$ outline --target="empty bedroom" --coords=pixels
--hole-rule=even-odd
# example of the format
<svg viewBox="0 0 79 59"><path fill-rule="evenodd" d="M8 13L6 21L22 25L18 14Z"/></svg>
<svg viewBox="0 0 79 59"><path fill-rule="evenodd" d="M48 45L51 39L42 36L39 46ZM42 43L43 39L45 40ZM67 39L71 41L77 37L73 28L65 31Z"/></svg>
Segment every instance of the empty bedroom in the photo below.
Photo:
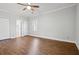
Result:
<svg viewBox="0 0 79 59"><path fill-rule="evenodd" d="M78 27L79 23L79 4L77 3L0 3L0 55L79 55L79 25Z"/></svg>

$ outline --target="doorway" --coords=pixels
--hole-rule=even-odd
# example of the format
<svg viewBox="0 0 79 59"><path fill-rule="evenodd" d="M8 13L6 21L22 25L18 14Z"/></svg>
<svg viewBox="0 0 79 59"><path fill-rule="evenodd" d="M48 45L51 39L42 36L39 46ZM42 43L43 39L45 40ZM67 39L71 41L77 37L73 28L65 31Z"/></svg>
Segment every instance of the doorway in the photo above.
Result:
<svg viewBox="0 0 79 59"><path fill-rule="evenodd" d="M24 36L28 34L28 27L27 20L16 20L16 37L19 37Z"/></svg>

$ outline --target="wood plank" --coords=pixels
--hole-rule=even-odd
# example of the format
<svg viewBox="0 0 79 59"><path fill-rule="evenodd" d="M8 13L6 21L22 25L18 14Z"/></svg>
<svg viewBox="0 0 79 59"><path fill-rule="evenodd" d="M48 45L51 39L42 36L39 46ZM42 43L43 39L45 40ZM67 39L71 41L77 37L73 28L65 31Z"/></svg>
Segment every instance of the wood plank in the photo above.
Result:
<svg viewBox="0 0 79 59"><path fill-rule="evenodd" d="M78 50L75 44L73 43L59 41L47 39L37 37L29 36L25 36L23 37L16 38L12 39L2 40L0 42L0 54L3 55L78 55Z"/></svg>

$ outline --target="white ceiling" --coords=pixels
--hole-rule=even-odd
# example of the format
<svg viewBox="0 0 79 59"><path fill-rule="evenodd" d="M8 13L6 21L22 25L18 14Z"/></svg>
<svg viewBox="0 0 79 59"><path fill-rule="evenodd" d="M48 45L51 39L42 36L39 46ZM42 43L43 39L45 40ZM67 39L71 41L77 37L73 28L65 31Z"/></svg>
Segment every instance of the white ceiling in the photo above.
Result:
<svg viewBox="0 0 79 59"><path fill-rule="evenodd" d="M16 14L21 15L19 14L26 16L30 16L32 14L28 11L23 11L21 10L25 7L20 5L19 5L16 3L0 3L0 11L7 12L11 14L13 14L18 15ZM35 12L36 14L41 13L47 12L53 10L51 11L61 8L68 6L73 5L73 3L38 3L35 5L39 5L40 6L38 10Z"/></svg>

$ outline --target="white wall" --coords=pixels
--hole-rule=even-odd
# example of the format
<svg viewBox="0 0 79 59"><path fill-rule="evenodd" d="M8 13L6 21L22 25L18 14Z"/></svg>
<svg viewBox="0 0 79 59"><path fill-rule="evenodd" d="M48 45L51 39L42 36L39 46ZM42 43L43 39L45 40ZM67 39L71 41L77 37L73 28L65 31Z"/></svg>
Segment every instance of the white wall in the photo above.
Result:
<svg viewBox="0 0 79 59"><path fill-rule="evenodd" d="M15 25L16 21L16 18L12 15L9 13L5 11L0 10L0 18L7 19L9 20L9 31L10 37L15 37L16 32L15 31L15 27L16 23Z"/></svg>
<svg viewBox="0 0 79 59"><path fill-rule="evenodd" d="M9 38L10 34L9 36L9 19L0 18L0 40L4 39Z"/></svg>
<svg viewBox="0 0 79 59"><path fill-rule="evenodd" d="M30 25L31 23L30 27L30 31L29 34L39 36L47 37L52 38L56 38L56 39L64 41L64 40L67 41L75 41L75 26L76 12L76 8L74 5L73 7L69 7L55 12L53 12L46 14L41 15L34 17L33 16L30 20ZM34 23L35 21L36 26L35 24L36 28L36 31L33 31L34 25L33 27Z"/></svg>
<svg viewBox="0 0 79 59"><path fill-rule="evenodd" d="M12 38L16 37L16 21L18 18L18 16L17 15L13 15L5 11L0 10L0 18L7 19L9 20L9 37ZM26 22L27 24L27 17L25 20L25 18L20 16L20 18L18 19L24 20L24 24ZM23 32L22 34L24 35L27 34ZM24 26L24 28L25 28L25 27Z"/></svg>
<svg viewBox="0 0 79 59"><path fill-rule="evenodd" d="M76 25L76 42L79 49L79 4L77 4L77 14Z"/></svg>

